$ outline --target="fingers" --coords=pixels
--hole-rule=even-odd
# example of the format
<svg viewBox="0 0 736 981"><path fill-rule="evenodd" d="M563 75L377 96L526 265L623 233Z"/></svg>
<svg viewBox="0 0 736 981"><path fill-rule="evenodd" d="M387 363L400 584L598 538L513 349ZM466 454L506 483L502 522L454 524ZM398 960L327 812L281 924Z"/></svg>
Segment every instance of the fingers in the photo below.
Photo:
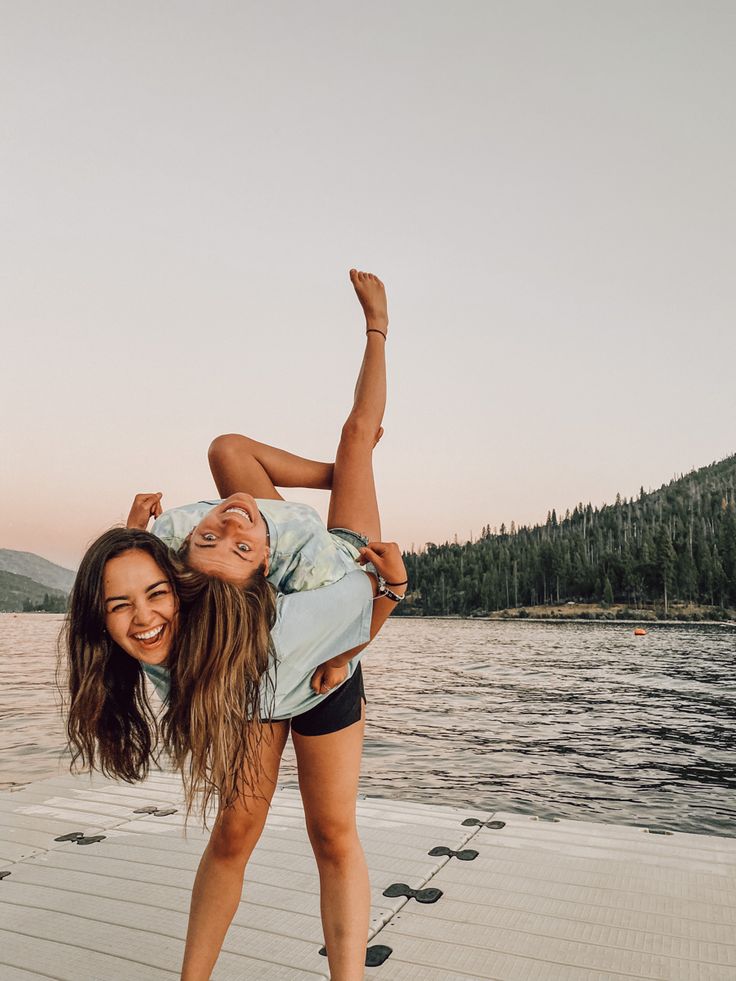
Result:
<svg viewBox="0 0 736 981"><path fill-rule="evenodd" d="M379 558L378 554L371 549L366 547L360 549L358 560L359 564L364 565L370 562L375 562L376 559Z"/></svg>
<svg viewBox="0 0 736 981"><path fill-rule="evenodd" d="M392 552L400 552L397 542L369 542L367 546L362 547L359 551L362 556L370 552L372 556L381 558Z"/></svg>
<svg viewBox="0 0 736 981"><path fill-rule="evenodd" d="M139 508L144 512L155 518L159 517L163 512L162 503L162 492L154 493L142 493L135 496L133 506Z"/></svg>
<svg viewBox="0 0 736 981"><path fill-rule="evenodd" d="M310 686L315 693L320 695L323 681L323 672L318 668L313 675L310 682Z"/></svg>

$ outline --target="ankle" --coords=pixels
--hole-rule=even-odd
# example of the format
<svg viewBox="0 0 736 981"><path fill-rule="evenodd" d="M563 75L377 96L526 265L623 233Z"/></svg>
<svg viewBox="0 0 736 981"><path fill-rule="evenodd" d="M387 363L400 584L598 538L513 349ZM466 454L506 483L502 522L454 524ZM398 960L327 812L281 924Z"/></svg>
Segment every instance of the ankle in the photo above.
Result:
<svg viewBox="0 0 736 981"><path fill-rule="evenodd" d="M388 330L389 321L386 315L380 313L378 314L373 314L367 317L366 318L366 332L374 330L386 335Z"/></svg>

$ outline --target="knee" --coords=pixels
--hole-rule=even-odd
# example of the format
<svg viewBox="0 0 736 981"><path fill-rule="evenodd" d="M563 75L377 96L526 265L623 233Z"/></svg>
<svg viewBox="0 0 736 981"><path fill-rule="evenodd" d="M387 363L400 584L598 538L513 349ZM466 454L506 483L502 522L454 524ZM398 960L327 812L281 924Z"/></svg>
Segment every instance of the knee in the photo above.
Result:
<svg viewBox="0 0 736 981"><path fill-rule="evenodd" d="M251 440L244 436L239 434L223 434L217 436L211 443L208 450L208 459L211 465L217 465L232 459L235 456L240 456L245 452L249 451Z"/></svg>
<svg viewBox="0 0 736 981"><path fill-rule="evenodd" d="M340 821L325 823L316 822L309 825L308 830L310 840L317 861L333 864L346 864L352 860L356 847L360 849L360 844L355 823Z"/></svg>
<svg viewBox="0 0 736 981"><path fill-rule="evenodd" d="M378 435L376 427L375 419L371 419L359 413L352 413L348 418L343 425L341 433L341 441L348 442L351 444L364 444L372 449L375 444Z"/></svg>
<svg viewBox="0 0 736 981"><path fill-rule="evenodd" d="M239 815L237 819L220 818L214 828L209 843L209 849L212 855L216 860L228 863L245 864L257 843L263 828L263 820L253 815Z"/></svg>

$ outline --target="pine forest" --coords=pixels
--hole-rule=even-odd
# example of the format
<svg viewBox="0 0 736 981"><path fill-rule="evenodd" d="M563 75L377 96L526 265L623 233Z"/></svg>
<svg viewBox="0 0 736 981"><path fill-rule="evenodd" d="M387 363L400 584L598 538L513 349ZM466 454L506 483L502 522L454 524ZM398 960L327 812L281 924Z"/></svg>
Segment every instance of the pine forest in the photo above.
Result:
<svg viewBox="0 0 736 981"><path fill-rule="evenodd" d="M465 543L427 544L422 550L404 554L410 580L410 594L396 612L405 615L478 615L513 609L523 616L529 607L596 602L604 608L619 603L633 612L650 606L667 618L679 604L710 608L723 616L736 605L736 455L676 479L652 492L641 491L636 499L625 500L618 495L614 504L598 507L581 503L560 518L553 509L542 526L484 529L479 541Z"/></svg>

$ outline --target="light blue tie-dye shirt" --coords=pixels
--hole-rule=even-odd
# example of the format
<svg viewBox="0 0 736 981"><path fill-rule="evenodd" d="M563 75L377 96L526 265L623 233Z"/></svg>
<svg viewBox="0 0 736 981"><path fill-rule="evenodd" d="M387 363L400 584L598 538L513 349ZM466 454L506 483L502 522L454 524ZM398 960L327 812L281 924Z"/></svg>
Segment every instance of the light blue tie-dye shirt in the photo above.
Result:
<svg viewBox="0 0 736 981"><path fill-rule="evenodd" d="M318 666L331 658L369 642L373 602L373 591L368 575L359 569L346 575L338 582L320 589L277 596L276 620L271 632L273 649L270 668L261 685L261 713L263 718L286 719L303 713L316 706L330 694L316 695L310 687L311 676ZM164 701L169 693L169 673L165 667L142 664L144 671ZM352 676L364 652L360 652L348 664L348 678Z"/></svg>
<svg viewBox="0 0 736 981"><path fill-rule="evenodd" d="M268 579L280 592L289 593L316 589L338 581L348 573L357 570L358 549L343 538L328 531L315 509L305 504L280 500L258 499L256 503L268 527L270 540L270 553ZM189 534L211 509L222 502L217 500L199 502L168 510L155 520L151 531L171 548L177 551Z"/></svg>

